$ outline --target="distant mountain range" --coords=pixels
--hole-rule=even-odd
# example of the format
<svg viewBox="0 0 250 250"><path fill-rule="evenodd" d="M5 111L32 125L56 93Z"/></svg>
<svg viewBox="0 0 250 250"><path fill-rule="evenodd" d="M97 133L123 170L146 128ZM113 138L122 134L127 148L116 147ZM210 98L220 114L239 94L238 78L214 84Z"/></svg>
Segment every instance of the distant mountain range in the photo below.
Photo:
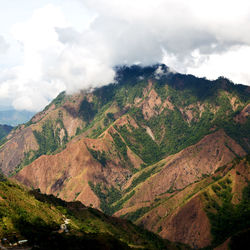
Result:
<svg viewBox="0 0 250 250"><path fill-rule="evenodd" d="M40 189L41 193L52 194L66 201L81 201L84 205L99 209L106 214L127 219L171 241L186 244L193 248L210 248L221 247L225 249L230 245L231 249L243 249L244 244L248 244L250 221L250 158L250 86L236 85L222 76L213 82L203 78L171 72L167 66L158 64L150 67L130 66L116 67L116 82L91 91L85 91L72 95L60 94L41 112L37 114L28 122L13 129L0 149L0 170L31 189Z"/></svg>
<svg viewBox="0 0 250 250"><path fill-rule="evenodd" d="M0 124L6 124L8 125L15 126L19 124L25 123L30 120L35 113L34 112L24 111L20 111L9 109L11 110L0 110Z"/></svg>

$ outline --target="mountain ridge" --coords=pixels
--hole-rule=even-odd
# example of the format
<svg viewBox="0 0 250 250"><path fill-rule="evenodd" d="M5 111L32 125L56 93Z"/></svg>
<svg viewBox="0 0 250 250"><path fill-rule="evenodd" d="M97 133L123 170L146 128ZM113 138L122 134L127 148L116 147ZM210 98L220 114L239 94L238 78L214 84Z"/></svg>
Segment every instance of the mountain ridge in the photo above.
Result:
<svg viewBox="0 0 250 250"><path fill-rule="evenodd" d="M135 249L139 248L148 249L189 249L189 247L182 244L176 244L162 239L140 227L134 225L130 222L123 219L108 216L93 208L84 206L81 202L66 202L51 195L42 194L39 190L29 190L23 186L5 178L1 177L0 184L0 226L1 248L16 249L17 243L21 250L24 243L24 249L63 249L82 249L83 245L85 249Z"/></svg>
<svg viewBox="0 0 250 250"><path fill-rule="evenodd" d="M26 124L21 126L23 131L25 127L32 128L32 131L37 131L41 130L41 121L43 124L43 119L47 119L58 120L57 127L61 126L61 133L65 133L65 135L59 135L62 137L66 140L77 134L81 133L82 130L86 130L85 135L89 136L87 132L92 130L87 128L92 125L87 123L89 123L88 119L92 119L91 116L97 112L95 107L90 106L96 105L100 105L97 100L93 100L93 97L101 99L101 107L105 109L105 105L109 100L105 100L111 95L112 99L112 90L114 93L114 89L118 88L118 92L115 100L116 104L112 103L114 111L111 112L111 117L105 120L109 123L112 121L114 115L116 116L115 119L123 113L132 108L132 111L138 109L137 107L141 106L143 114L144 119L149 119L145 116L149 115L152 116L162 112L162 110L157 111L160 105L163 107L160 109L168 108L171 112L176 106L181 114L177 114L172 118L179 119L182 123L183 116L186 121L185 123L182 124L185 129L187 121L189 126L189 123L193 120L197 119L192 109L198 108L200 115L204 112L204 105L201 105L197 99L195 106L186 105L185 109L183 109L181 101L174 89L170 89L169 95L165 98L165 102L162 104L158 104L166 94L160 94L164 91L168 91L161 88L162 83L162 79L157 83L152 91L146 89L152 87L152 82L148 84L148 88L145 88L147 86L145 81L135 85L134 89L131 89L131 97L128 98L128 102L131 103L129 99L134 98L132 101L140 102L141 97L136 97L139 93L133 92L143 89L143 85L145 92L140 94L141 95L146 96L148 93L149 95L145 104L145 100L141 103L137 103L127 106L121 103L122 102L121 98L124 98L123 92L127 90L122 88L122 85L127 84L128 88L131 85L130 80L131 76L131 72L125 80L120 75L121 81L118 85L108 85L96 90L97 91L89 94L84 93L75 95L70 97L65 98L65 93L61 93L45 110L41 112L32 118L31 121ZM175 79L181 76L191 85L188 81L190 76L186 76L187 79L182 75L170 73L174 76L169 80L168 78L167 81L171 83L168 83L165 87L173 85L172 81L176 81ZM237 113L237 108L243 104L241 103L236 103L240 101L235 97L231 97L230 104ZM24 151L28 151L37 150L37 138L32 138L33 145L28 146ZM225 85L232 89L232 83L227 80L223 78L221 81L220 85L225 88ZM236 87L240 89L239 93L242 95L242 88L245 92L245 96L249 96L248 90L247 92L248 87L240 85ZM103 125L98 125L98 131L96 128L96 134L99 135L102 130ZM177 82L175 84L179 89L183 84L183 80ZM247 111L246 114L248 117L249 113L249 106L245 107ZM177 103L172 104L169 98L171 98ZM192 101L189 96L186 102L188 103ZM138 81L137 78L138 73L132 78ZM155 91L161 87L159 94ZM249 148L249 142L246 142L247 145L244 146ZM157 98L158 102L157 104L153 105ZM12 170L12 168L9 164L8 169ZM224 101L225 97L224 95L221 101ZM97 104L90 104L96 101L97 101ZM204 79L201 79L203 83L203 81L208 82ZM174 111L169 115L173 116ZM211 85L215 85L212 81L210 85ZM63 108L64 109L60 109L60 108L60 104ZM213 109L217 110L216 105ZM61 110L59 115L58 108ZM239 116L234 119L240 119ZM214 86L213 86L210 89L216 88ZM19 159L20 163L23 159ZM205 91L206 94L210 91ZM162 117L157 118L162 120ZM58 148L62 145L57 145ZM135 87L138 85L139 89ZM189 94L191 93L187 93L187 98ZM174 153L177 151L175 150L172 152ZM59 121L61 119L63 123ZM149 124L152 126L155 124ZM47 152L41 152L42 154ZM59 117L62 116L67 116L65 117ZM195 141L198 142L197 138ZM155 66L153 69L157 68ZM201 93L196 95L201 95ZM40 120L40 125L38 125ZM85 110L85 113L82 111ZM11 136L8 137L11 139ZM63 138L60 138L61 141ZM153 74L151 71L151 75ZM193 75L191 78L193 79ZM190 145L193 143L189 143ZM22 155L24 156L24 152ZM151 127L147 126L145 127ZM24 157L19 157L20 158Z"/></svg>
<svg viewBox="0 0 250 250"><path fill-rule="evenodd" d="M18 180L31 188L40 188L43 193L52 194L68 201L78 200L89 206L93 206L111 215L128 217L135 222L151 211L153 206L164 201L176 204L172 211L181 207L177 200L168 198L172 195L180 195L180 200L184 199L183 190L190 187L194 187L211 176L215 176L218 169L236 159L240 159L250 153L250 88L242 85L235 85L230 81L222 77L214 81L171 72L163 64L145 68L137 66L117 68L116 83L95 89L91 92L85 91L69 96L62 92L41 112L36 115L27 123L18 127L7 136L8 141L0 148L0 167L5 174L11 174ZM167 231L164 224L157 227L151 226L158 221L153 215L154 221L141 220L147 228L165 237L180 241L195 247L205 247L212 243L210 231L211 219L206 216L201 202L196 200L192 205L207 223L203 230L208 240L201 239L193 230L194 236L182 231L183 224L178 223L175 233L181 232L179 238ZM172 212L167 214L166 218L173 216ZM193 224L191 219L186 225ZM246 172L244 178L249 178ZM15 154L15 161L11 158Z"/></svg>

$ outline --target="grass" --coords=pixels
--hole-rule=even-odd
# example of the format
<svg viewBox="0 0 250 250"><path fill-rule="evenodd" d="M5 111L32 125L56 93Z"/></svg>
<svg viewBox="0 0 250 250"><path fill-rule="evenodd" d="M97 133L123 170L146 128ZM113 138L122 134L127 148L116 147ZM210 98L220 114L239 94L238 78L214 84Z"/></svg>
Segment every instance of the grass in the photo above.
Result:
<svg viewBox="0 0 250 250"><path fill-rule="evenodd" d="M165 249L169 243L161 239L157 236L127 221L111 217L93 208L87 208L79 202L72 202L68 203L51 195L41 194L39 190L35 190L28 192L24 187L20 186L13 182L6 179L1 179L0 184L0 237L4 238L13 243L21 239L28 239L29 246L37 245L43 249L82 249L83 244L87 250L94 246L100 249L130 249L130 245L137 248L140 247L148 249ZM70 219L69 229L69 233L58 234L59 227L63 222L65 217Z"/></svg>
<svg viewBox="0 0 250 250"><path fill-rule="evenodd" d="M206 206L205 210L211 223L211 231L213 238L212 246L216 246L224 242L226 239L240 231L245 230L250 227L250 181L247 182L247 186L243 189L242 194L242 198L238 204L232 203L232 199L233 195L232 190L232 181L227 175L221 179L216 181L211 186L213 193L209 192L205 192L204 195Z"/></svg>

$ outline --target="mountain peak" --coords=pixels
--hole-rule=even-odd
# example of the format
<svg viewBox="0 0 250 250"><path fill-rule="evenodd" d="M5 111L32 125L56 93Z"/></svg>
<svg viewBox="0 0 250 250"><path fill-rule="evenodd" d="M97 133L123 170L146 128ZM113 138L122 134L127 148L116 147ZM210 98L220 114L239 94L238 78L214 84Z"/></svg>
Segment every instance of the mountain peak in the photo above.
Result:
<svg viewBox="0 0 250 250"><path fill-rule="evenodd" d="M219 178L216 173L222 167L244 158L250 152L249 117L249 93L246 86L236 85L223 78L213 81L189 75L174 73L165 65L158 64L153 66L143 67L138 65L117 67L117 82L89 91L85 91L72 95L61 93L44 110L33 117L31 121L13 130L0 149L0 167L6 175L12 174L15 179L32 188L39 188L43 193L52 194L67 201L81 201L87 206L93 206L110 215L124 216L139 224L143 224L149 229L163 236L189 244L193 247L205 247L213 243L211 234L208 228L214 222L202 209L203 202L197 198L188 202L193 195L198 196L200 190L207 190L206 187ZM237 191L231 191L231 182L238 183L238 178L224 177L228 172L221 172L219 185L228 192L225 197L231 197L231 193L238 192L240 196L249 173L238 170L245 177L240 179L244 185ZM191 237L185 227L193 227L202 228L204 237L197 235ZM194 207L199 219L187 216L186 223L179 223L182 214L187 214ZM178 220L178 231L183 237L177 237L177 233L171 233L165 223L172 229ZM207 227L202 227L202 218L206 220ZM232 206L229 198L227 205ZM219 199L222 194L218 191Z"/></svg>

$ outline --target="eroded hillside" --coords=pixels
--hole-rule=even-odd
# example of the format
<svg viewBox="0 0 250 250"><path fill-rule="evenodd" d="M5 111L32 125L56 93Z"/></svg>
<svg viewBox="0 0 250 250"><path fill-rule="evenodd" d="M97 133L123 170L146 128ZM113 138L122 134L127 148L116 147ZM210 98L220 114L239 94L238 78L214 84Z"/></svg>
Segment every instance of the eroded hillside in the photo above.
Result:
<svg viewBox="0 0 250 250"><path fill-rule="evenodd" d="M240 159L250 152L250 121L249 110L250 90L248 86L236 85L224 78L220 78L215 81L170 72L165 65L157 65L143 68L137 66L117 68L116 83L96 89L90 92L85 91L71 96L62 93L43 111L33 117L29 123L19 126L8 135L8 141L0 147L0 167L4 173L14 175L14 178L32 188L39 188L43 193L52 194L68 201L77 200L100 209L109 215L124 216L173 241L181 241L195 247L204 247L212 244L211 221L206 214L204 202L198 196L185 206L187 198L198 186L202 188L215 175L217 170L236 159ZM180 222L181 218L192 210L198 219L187 218L186 222ZM161 67L161 76L156 75L156 70ZM202 234L198 234L199 223ZM192 229L186 230L189 225ZM160 204L165 204L163 209Z"/></svg>

